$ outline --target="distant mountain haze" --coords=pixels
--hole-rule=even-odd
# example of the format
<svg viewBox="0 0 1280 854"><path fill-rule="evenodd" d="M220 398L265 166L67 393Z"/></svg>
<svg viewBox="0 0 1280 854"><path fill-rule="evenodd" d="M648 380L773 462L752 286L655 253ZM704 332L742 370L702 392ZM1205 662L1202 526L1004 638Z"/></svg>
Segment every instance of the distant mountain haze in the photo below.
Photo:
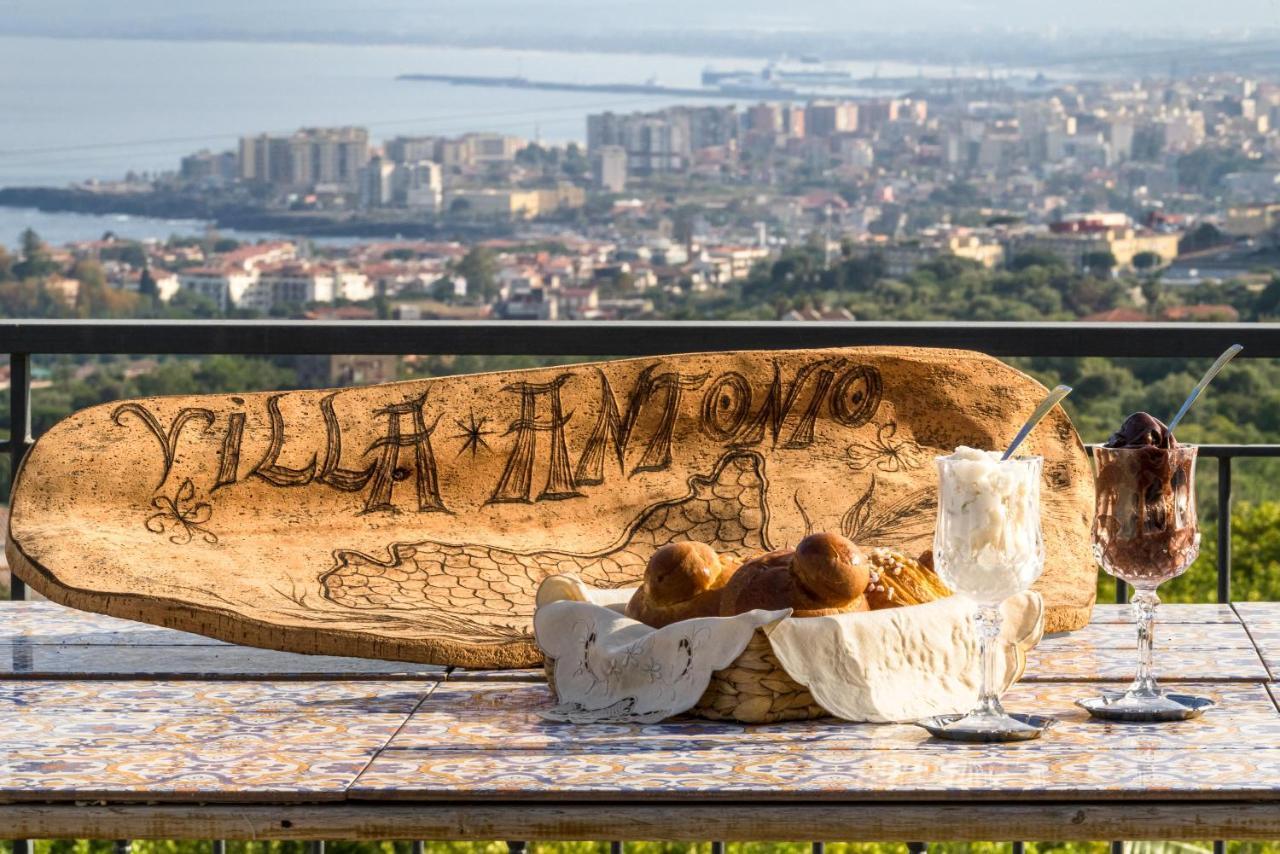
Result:
<svg viewBox="0 0 1280 854"><path fill-rule="evenodd" d="M187 37L242 35L283 38L327 35L344 40L400 36L415 39L502 34L505 41L524 33L542 37L558 33L570 38L592 31L605 35L639 31L725 33L897 33L914 32L997 35L1014 29L1049 35L1099 31L1138 39L1159 34L1237 36L1280 29L1280 0L1221 0L1215 3L1093 0L1051 3L1020 0L896 0L892 2L839 2L835 0L705 0L695 3L659 0L638 4L630 0L459 0L374 0L358 3L319 0L223 0L209 3L173 0L0 0L0 32L60 35L161 36Z"/></svg>

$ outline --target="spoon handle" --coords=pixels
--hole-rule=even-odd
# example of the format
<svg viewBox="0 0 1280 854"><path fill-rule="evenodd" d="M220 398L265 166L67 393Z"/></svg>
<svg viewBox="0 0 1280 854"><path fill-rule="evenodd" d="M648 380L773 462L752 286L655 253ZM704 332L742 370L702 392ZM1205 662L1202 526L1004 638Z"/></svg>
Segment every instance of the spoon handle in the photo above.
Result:
<svg viewBox="0 0 1280 854"><path fill-rule="evenodd" d="M1072 388L1066 385L1057 385L1037 407L1016 435L1002 457L1002 461L1010 459L1016 450L1034 428L1049 412L1056 405L1072 392Z"/></svg>
<svg viewBox="0 0 1280 854"><path fill-rule="evenodd" d="M1208 385L1225 366L1230 361L1243 349L1242 345L1233 344L1219 356L1192 391L1176 414L1167 425L1170 434Z"/></svg>

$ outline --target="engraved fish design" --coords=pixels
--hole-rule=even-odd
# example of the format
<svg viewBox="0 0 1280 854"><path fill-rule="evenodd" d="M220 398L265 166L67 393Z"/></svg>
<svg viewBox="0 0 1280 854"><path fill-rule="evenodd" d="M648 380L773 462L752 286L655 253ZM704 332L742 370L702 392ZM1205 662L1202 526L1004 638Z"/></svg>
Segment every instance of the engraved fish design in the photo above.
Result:
<svg viewBox="0 0 1280 854"><path fill-rule="evenodd" d="M572 572L596 587L618 587L638 582L650 555L661 546L678 541L706 542L719 552L744 558L768 550L766 489L763 456L753 451L734 451L722 457L708 476L691 476L687 496L657 503L642 511L615 544L593 554L553 551L521 552L494 546L426 541L391 544L386 561L352 549L335 551L335 565L319 577L324 598L351 609L425 612L431 608L473 618L486 616L504 618L533 615L536 588L546 576Z"/></svg>

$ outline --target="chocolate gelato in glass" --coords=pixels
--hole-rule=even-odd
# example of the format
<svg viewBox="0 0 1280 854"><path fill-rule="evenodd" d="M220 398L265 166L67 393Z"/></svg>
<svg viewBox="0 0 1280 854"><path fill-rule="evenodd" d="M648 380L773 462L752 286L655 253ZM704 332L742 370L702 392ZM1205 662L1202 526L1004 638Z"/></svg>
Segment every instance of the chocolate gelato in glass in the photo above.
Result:
<svg viewBox="0 0 1280 854"><path fill-rule="evenodd" d="M1185 571L1198 555L1199 543L1194 485L1196 447L1179 445L1163 422L1144 412L1132 414L1106 444L1095 448L1096 478L1096 514L1092 531L1095 556L1106 571L1140 589L1151 589Z"/></svg>
<svg viewBox="0 0 1280 854"><path fill-rule="evenodd" d="M1118 430L1110 438L1104 447L1111 448L1152 448L1167 449L1178 446L1176 440L1163 422L1146 412L1138 412L1129 416Z"/></svg>

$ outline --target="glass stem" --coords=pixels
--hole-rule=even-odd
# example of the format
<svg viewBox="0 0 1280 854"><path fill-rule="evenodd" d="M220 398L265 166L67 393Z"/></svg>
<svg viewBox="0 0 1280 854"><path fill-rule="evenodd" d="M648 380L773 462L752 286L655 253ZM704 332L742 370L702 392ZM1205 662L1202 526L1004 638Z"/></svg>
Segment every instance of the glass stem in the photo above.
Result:
<svg viewBox="0 0 1280 854"><path fill-rule="evenodd" d="M981 685L978 706L973 713L982 715L1003 716L1005 713L1000 701L995 679L995 643L1000 631L1002 616L998 606L982 605L974 615L980 643L981 667Z"/></svg>
<svg viewBox="0 0 1280 854"><path fill-rule="evenodd" d="M1135 678L1127 693L1130 697L1141 698L1153 698L1161 695L1152 671L1153 643L1156 610L1160 600L1154 590L1135 590L1132 600L1132 607L1137 630L1138 654L1138 665Z"/></svg>

